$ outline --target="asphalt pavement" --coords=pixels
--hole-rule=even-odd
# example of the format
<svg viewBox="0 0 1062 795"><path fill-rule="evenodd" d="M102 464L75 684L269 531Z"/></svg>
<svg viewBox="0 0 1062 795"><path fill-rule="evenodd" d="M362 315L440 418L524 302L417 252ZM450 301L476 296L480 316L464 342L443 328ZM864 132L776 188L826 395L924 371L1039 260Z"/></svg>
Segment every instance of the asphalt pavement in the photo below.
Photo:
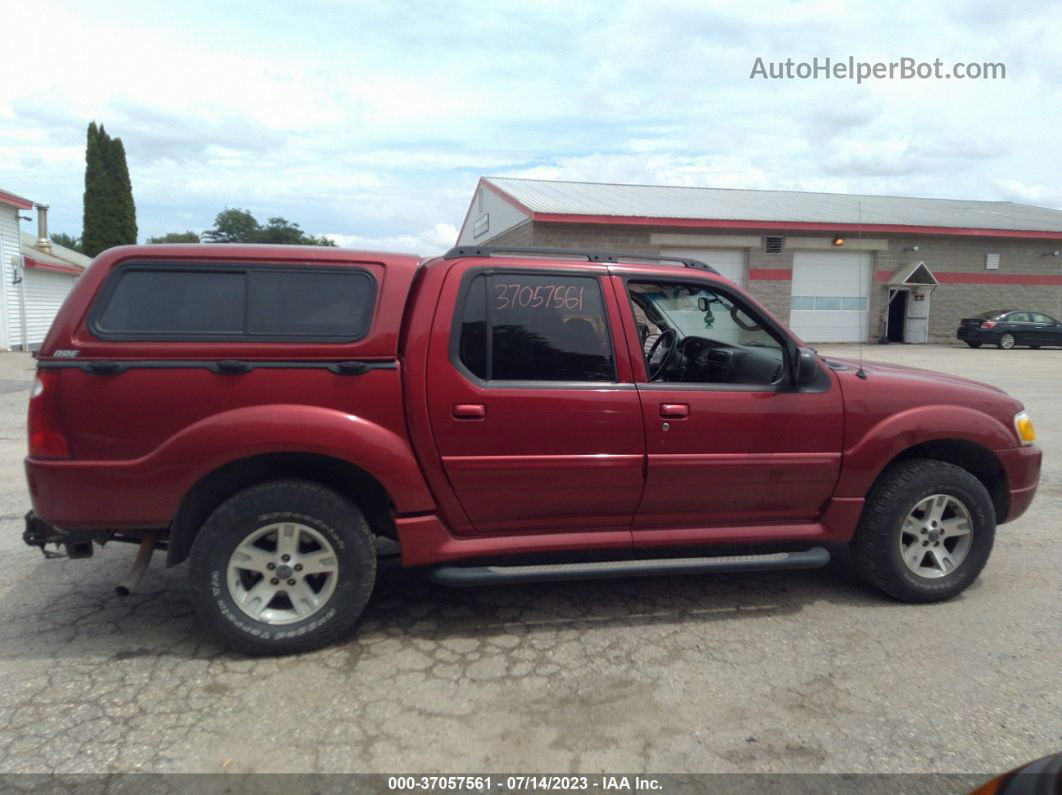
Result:
<svg viewBox="0 0 1062 795"><path fill-rule="evenodd" d="M297 657L249 660L218 647L199 632L187 598L184 566L165 571L159 555L137 593L123 600L113 592L133 559L134 547L112 543L88 560L47 560L21 542L22 517L29 504L21 467L32 362L25 354L0 355L0 772L172 772L367 771L388 772L998 772L1062 748L1062 536L1062 351L867 345L865 357L948 371L997 384L1026 402L1046 453L1041 492L1027 516L1000 529L992 559L979 581L953 602L924 606L899 605L858 582L840 564L816 571L666 578L449 590L388 562L357 634L338 646ZM853 346L821 346L824 351L856 355Z"/></svg>

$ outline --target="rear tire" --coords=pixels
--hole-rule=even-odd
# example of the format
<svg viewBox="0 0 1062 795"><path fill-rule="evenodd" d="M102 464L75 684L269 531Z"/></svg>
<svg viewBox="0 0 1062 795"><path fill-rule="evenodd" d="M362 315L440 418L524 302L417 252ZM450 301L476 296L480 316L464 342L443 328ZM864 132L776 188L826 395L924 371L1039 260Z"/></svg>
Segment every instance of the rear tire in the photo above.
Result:
<svg viewBox="0 0 1062 795"><path fill-rule="evenodd" d="M999 339L996 346L1001 349L1007 350L1014 349L1016 342L1016 338L1011 333L1004 333Z"/></svg>
<svg viewBox="0 0 1062 795"><path fill-rule="evenodd" d="M850 544L853 562L862 579L902 602L923 603L946 600L965 590L978 576L986 564L993 545L996 521L993 503L983 484L968 472L953 464L932 460L913 459L895 464L883 473L868 496L859 525Z"/></svg>
<svg viewBox="0 0 1062 795"><path fill-rule="evenodd" d="M316 483L296 480L277 480L250 487L228 499L210 516L197 535L191 551L189 577L192 602L201 620L226 646L253 656L302 652L332 643L352 629L368 601L376 576L376 555L372 533L360 510L346 498Z"/></svg>
<svg viewBox="0 0 1062 795"><path fill-rule="evenodd" d="M970 348L976 349L981 347L982 343L979 341L973 341L967 340L966 343Z"/></svg>

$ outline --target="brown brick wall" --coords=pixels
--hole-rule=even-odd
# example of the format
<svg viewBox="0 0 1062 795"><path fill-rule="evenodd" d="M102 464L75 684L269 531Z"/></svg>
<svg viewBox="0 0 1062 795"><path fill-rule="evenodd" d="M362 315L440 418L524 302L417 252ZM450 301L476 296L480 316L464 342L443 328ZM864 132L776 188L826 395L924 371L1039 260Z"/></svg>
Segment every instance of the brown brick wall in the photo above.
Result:
<svg viewBox="0 0 1062 795"><path fill-rule="evenodd" d="M1062 246L1059 241L982 238L911 237L870 234L866 237L886 238L889 248L872 252L872 271L892 271L910 261L924 261L933 272L1014 275L1062 274L1062 259L1042 255ZM960 318L993 308L1028 308L1062 318L1062 286L943 283L933 291L930 315L930 342L952 341ZM650 235L655 232L692 233L683 228L613 225L537 223L531 222L504 233L490 243L658 254L661 248L650 244ZM788 322L791 285L789 280L746 280L749 291L784 322ZM882 332L889 289L875 278L868 287L868 340L876 341ZM748 268L792 269L794 249L784 248L781 254L769 255L759 247L748 249ZM985 254L1000 253L999 271L985 271ZM721 229L703 233L707 242L715 235L748 235L748 231ZM822 232L799 234L765 231L761 234L780 234L787 238L829 236ZM904 251L917 245L919 252Z"/></svg>

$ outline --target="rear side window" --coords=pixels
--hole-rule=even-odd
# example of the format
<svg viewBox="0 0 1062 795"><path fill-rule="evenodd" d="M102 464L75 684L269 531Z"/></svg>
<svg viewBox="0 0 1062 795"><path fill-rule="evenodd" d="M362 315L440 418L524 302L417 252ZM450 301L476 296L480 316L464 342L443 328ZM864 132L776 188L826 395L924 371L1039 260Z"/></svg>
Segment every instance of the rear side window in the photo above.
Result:
<svg viewBox="0 0 1062 795"><path fill-rule="evenodd" d="M488 380L525 381L615 381L615 366L599 282L596 278L550 274L495 273L475 276L464 292L464 303L460 309L457 353L461 362L473 375Z"/></svg>
<svg viewBox="0 0 1062 795"><path fill-rule="evenodd" d="M101 306L92 319L93 332L104 338L157 339L311 339L351 341L365 336L371 323L376 291L375 279L360 269L290 269L269 267L157 268L135 266L119 270L101 298Z"/></svg>

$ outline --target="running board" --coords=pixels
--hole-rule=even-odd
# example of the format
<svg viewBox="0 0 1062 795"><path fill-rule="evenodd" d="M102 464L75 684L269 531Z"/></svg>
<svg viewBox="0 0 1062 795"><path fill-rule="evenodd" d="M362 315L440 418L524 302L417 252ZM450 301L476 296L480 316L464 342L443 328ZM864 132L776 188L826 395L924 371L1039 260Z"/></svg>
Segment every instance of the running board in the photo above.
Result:
<svg viewBox="0 0 1062 795"><path fill-rule="evenodd" d="M830 562L830 553L824 547L814 547L807 550L754 555L591 562L564 564L509 566L478 566L444 565L431 569L428 575L435 583L451 586L469 586L537 582L652 576L819 568Z"/></svg>

